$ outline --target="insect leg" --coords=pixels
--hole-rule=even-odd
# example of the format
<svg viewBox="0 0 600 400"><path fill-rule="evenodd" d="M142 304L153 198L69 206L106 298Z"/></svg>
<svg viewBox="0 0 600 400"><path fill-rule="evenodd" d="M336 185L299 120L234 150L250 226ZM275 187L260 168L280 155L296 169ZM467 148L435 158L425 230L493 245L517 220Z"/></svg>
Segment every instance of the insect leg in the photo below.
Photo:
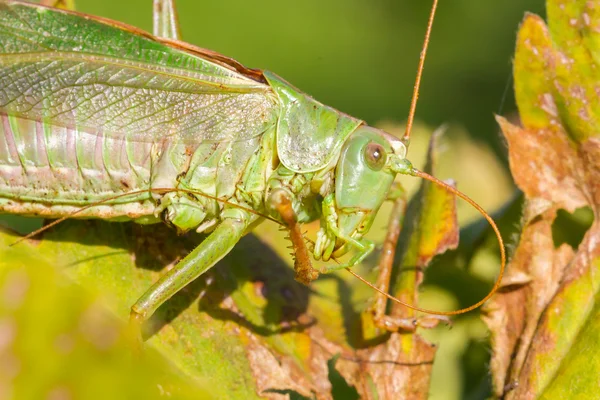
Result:
<svg viewBox="0 0 600 400"><path fill-rule="evenodd" d="M131 308L130 321L137 333L141 332L141 325L155 310L176 293L209 269L225 256L241 238L249 225L256 217L243 210L229 209L223 212L227 214L213 232L190 253L172 269L167 272L150 288L143 294Z"/></svg>
<svg viewBox="0 0 600 400"><path fill-rule="evenodd" d="M286 225L289 229L294 252L294 267L296 274L295 278L297 281L307 285L313 280L317 278L319 274L312 266L308 250L298 223L296 215L293 209L291 200L287 192L281 189L277 189L272 192L269 198L270 205L277 211Z"/></svg>
<svg viewBox="0 0 600 400"><path fill-rule="evenodd" d="M386 237L383 244L381 256L379 262L379 272L376 285L382 292L389 293L390 283L397 244L406 210L407 202L406 194L404 190L399 184L395 184L390 192L388 199L394 202L393 208L390 216L387 233ZM371 306L370 311L373 315L373 321L378 328L393 332L401 331L414 331L418 326L431 328L436 326L441 321L449 323L448 317L435 315L429 315L418 318L405 318L397 316L387 315L387 298L382 293L377 292L374 304Z"/></svg>
<svg viewBox="0 0 600 400"><path fill-rule="evenodd" d="M351 267L361 262L374 250L375 246L373 242L365 238L355 239L343 233L338 226L338 219L334 205L334 195L329 195L324 198L322 208L323 216L325 219L327 228L326 233L328 237L341 239L353 247L358 251L351 258L350 260L345 263L335 265L331 265L322 267L320 272L327 273ZM329 245L329 249L326 252L333 250L333 238L332 241ZM319 240L317 240L317 246L319 246ZM330 258L324 256L323 259ZM319 254L318 250L315 254Z"/></svg>
<svg viewBox="0 0 600 400"><path fill-rule="evenodd" d="M153 34L156 36L168 39L180 40L181 38L178 17L175 4L175 0L154 0L153 5Z"/></svg>

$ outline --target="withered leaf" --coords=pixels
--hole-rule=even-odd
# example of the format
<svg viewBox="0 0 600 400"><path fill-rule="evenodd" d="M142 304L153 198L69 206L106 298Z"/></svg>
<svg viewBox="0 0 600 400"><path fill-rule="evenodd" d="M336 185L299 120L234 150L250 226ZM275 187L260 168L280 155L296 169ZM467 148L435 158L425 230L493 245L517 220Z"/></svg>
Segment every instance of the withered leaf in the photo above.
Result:
<svg viewBox="0 0 600 400"><path fill-rule="evenodd" d="M598 91L600 84L596 61L596 44L600 33L592 27L598 26L598 2L549 0L547 4L550 29L538 16L527 15L519 31L514 67L516 96L524 128L516 127L503 118L498 119L508 144L510 167L515 181L526 197L522 231L518 246L507 271L507 280L517 276L524 284L507 286L489 305L486 320L492 332L493 351L492 368L495 396L512 399L593 397L597 395L600 360L596 355L598 348L593 339L598 309L595 299L600 287L600 225L598 221L598 207L600 203L600 119L598 115ZM596 218L576 249L564 244L556 247L553 240L552 227L559 208L572 212L581 207L590 207Z"/></svg>

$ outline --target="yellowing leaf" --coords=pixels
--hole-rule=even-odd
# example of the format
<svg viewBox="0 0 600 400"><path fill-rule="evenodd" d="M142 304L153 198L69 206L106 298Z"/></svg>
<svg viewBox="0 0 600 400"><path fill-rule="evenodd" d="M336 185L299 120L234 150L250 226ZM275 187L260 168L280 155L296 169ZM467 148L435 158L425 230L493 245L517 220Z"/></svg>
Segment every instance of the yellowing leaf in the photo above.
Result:
<svg viewBox="0 0 600 400"><path fill-rule="evenodd" d="M596 300L600 286L600 224L597 216L600 209L600 106L597 93L600 86L595 54L595 45L598 35L589 28L598 24L597 2L548 0L549 30L538 16L528 15L520 28L515 59L515 87L523 128L515 126L502 118L498 118L508 144L511 171L516 183L525 194L526 200L521 238L508 269L505 289L490 304L487 322L492 332L493 349L492 366L495 395L509 399L562 398L594 398L597 394L600 359L594 355L600 350L596 343L597 334L593 329L599 310ZM552 230L559 208L572 212L581 207L590 207L595 216L595 220L576 249L565 243L555 247Z"/></svg>

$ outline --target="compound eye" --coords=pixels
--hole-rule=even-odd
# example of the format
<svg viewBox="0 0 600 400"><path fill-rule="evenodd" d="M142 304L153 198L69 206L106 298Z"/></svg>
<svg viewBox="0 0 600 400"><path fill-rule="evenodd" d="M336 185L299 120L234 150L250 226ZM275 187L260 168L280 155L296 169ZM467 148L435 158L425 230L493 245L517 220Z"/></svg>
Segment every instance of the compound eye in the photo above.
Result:
<svg viewBox="0 0 600 400"><path fill-rule="evenodd" d="M363 155L369 167L374 170L380 170L385 165L386 159L386 154L385 150L382 145L374 142L370 142L365 146Z"/></svg>

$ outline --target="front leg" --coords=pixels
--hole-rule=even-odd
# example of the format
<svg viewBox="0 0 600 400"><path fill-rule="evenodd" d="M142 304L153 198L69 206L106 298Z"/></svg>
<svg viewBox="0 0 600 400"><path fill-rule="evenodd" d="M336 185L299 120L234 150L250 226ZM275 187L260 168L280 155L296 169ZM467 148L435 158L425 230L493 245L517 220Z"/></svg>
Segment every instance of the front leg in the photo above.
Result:
<svg viewBox="0 0 600 400"><path fill-rule="evenodd" d="M323 220L322 227L318 235L314 253L316 258L322 258L327 261L335 251L335 245L338 239L355 248L357 251L348 262L339 264L326 266L321 269L321 273L327 273L351 267L363 261L374 249L374 243L364 238L356 239L344 234L340 229L338 225L338 216L336 211L334 195L330 194L324 198L322 205Z"/></svg>
<svg viewBox="0 0 600 400"><path fill-rule="evenodd" d="M131 308L130 321L137 335L141 338L141 324L148 318L165 302L184 287L212 267L228 253L240 239L248 226L257 217L242 210L230 209L225 211L222 221L209 236L173 268L160 277L158 281L141 296Z"/></svg>
<svg viewBox="0 0 600 400"><path fill-rule="evenodd" d="M279 215L289 230L294 252L294 268L296 273L295 280L308 286L311 281L316 279L319 275L318 271L313 268L299 224L297 222L297 217L292 206L291 196L283 189L275 189L269 197L269 204Z"/></svg>

